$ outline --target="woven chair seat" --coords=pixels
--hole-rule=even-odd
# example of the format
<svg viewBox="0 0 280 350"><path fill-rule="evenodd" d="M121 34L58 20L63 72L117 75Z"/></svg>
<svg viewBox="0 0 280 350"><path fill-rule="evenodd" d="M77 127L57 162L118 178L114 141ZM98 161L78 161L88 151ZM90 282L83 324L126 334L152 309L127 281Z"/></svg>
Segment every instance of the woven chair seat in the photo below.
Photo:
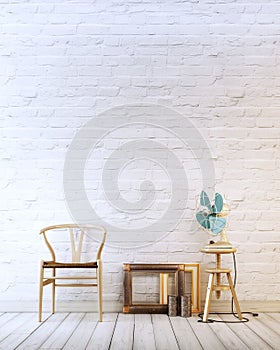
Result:
<svg viewBox="0 0 280 350"><path fill-rule="evenodd" d="M44 261L43 263L43 267L46 268L98 268L98 265L96 261L92 262L76 262L66 263L51 261Z"/></svg>

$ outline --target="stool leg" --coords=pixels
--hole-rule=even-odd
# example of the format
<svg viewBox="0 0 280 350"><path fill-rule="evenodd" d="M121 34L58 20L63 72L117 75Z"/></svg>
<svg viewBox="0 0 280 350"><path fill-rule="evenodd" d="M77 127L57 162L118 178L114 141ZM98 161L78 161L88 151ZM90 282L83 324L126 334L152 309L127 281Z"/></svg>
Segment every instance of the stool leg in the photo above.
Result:
<svg viewBox="0 0 280 350"><path fill-rule="evenodd" d="M206 297L204 309L203 320L203 322L207 322L208 320L208 316L210 309L210 305L212 296L213 284L214 278L214 274L212 273L210 273L208 281L208 283Z"/></svg>
<svg viewBox="0 0 280 350"><path fill-rule="evenodd" d="M235 306L238 316L239 320L242 320L242 316L240 308L237 297L233 283L231 276L231 274L229 273L227 273L227 277L228 281L232 294Z"/></svg>
<svg viewBox="0 0 280 350"><path fill-rule="evenodd" d="M220 269L221 267L221 254L216 254L216 265L217 269ZM221 284L221 275L220 273L216 273L216 286L220 286ZM216 295L217 299L220 299L221 293L221 291L220 290L216 290Z"/></svg>

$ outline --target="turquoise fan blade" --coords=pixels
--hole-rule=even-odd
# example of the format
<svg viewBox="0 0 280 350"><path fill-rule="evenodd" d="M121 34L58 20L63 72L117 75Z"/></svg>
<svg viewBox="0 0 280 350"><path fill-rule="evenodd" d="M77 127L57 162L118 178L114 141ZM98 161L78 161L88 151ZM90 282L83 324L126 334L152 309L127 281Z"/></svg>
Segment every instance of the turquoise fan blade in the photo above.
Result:
<svg viewBox="0 0 280 350"><path fill-rule="evenodd" d="M213 209L212 207L212 212L215 213L220 213L222 211L223 207L223 197L218 193L216 193L215 196L215 203Z"/></svg>
<svg viewBox="0 0 280 350"><path fill-rule="evenodd" d="M214 215L209 215L209 219L210 227L211 232L216 235L218 234L225 228L226 224L226 220L225 218L221 218Z"/></svg>
<svg viewBox="0 0 280 350"><path fill-rule="evenodd" d="M211 209L211 203L208 196L205 191L202 191L200 197L200 203L202 206L206 206L210 211Z"/></svg>
<svg viewBox="0 0 280 350"><path fill-rule="evenodd" d="M209 215L205 214L205 211L200 211L196 214L196 218L198 222L202 227L206 229L210 229Z"/></svg>

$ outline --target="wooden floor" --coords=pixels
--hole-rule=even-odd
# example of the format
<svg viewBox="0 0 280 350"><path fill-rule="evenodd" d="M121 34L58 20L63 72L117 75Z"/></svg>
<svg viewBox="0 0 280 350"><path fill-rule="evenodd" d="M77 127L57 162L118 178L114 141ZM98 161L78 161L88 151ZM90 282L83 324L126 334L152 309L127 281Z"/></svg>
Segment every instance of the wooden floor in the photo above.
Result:
<svg viewBox="0 0 280 350"><path fill-rule="evenodd" d="M124 350L129 349L146 350L201 349L217 350L224 349L236 350L247 349L275 349L280 350L280 313L262 313L257 318L250 317L250 321L242 324L238 323L197 323L198 317L185 318L177 317L170 318L166 315L129 315L104 313L104 322L97 323L97 313L57 313L50 316L44 315L45 319L42 323L37 323L37 313L1 313L0 318L0 349L6 350L13 349L98 349ZM223 319L236 320L231 316L223 316ZM223 320L216 316L212 318Z"/></svg>

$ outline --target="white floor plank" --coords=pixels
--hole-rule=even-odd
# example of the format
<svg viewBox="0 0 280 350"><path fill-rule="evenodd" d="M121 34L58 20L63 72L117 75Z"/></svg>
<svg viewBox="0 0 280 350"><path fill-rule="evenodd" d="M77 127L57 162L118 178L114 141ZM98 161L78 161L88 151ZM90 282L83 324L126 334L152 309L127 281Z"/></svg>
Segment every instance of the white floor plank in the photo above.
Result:
<svg viewBox="0 0 280 350"><path fill-rule="evenodd" d="M56 313L43 322L39 324L39 327L26 338L16 349L19 350L24 350L22 349L31 350L36 350L40 348L40 347L48 338L60 325L64 320L67 317L68 313Z"/></svg>
<svg viewBox="0 0 280 350"><path fill-rule="evenodd" d="M254 318L250 323L250 321L246 323L247 327L248 327L257 334L261 336L262 339L274 349L278 349L280 348L279 343L280 345L280 335L275 332L267 326L261 322L262 320L262 314L259 314L259 316Z"/></svg>
<svg viewBox="0 0 280 350"><path fill-rule="evenodd" d="M135 318L134 339L133 350L155 350L156 348L154 333L151 315L147 314L137 314L136 313Z"/></svg>
<svg viewBox="0 0 280 350"><path fill-rule="evenodd" d="M167 315L163 315L155 314L156 315L152 315L152 319L154 331L156 346L157 349L164 350L175 350L179 349L171 324Z"/></svg>
<svg viewBox="0 0 280 350"><path fill-rule="evenodd" d="M4 325L11 320L16 318L18 315L18 313L5 313L0 316L0 325L1 329L3 325Z"/></svg>
<svg viewBox="0 0 280 350"><path fill-rule="evenodd" d="M40 324L38 321L38 314L36 313L24 313L23 316L25 321L21 324L8 335L4 340L0 342L0 349L11 350L13 350L27 338ZM30 316L30 319L27 318Z"/></svg>
<svg viewBox="0 0 280 350"><path fill-rule="evenodd" d="M28 323L32 319L33 315L31 314L24 313L20 313L8 321L2 326L1 325L0 339L0 343L11 334L19 327L24 323Z"/></svg>
<svg viewBox="0 0 280 350"><path fill-rule="evenodd" d="M134 321L134 315L132 314L119 314L117 320L111 344L110 350L131 350L133 347L133 343Z"/></svg>
<svg viewBox="0 0 280 350"><path fill-rule="evenodd" d="M85 314L81 321L70 337L62 349L67 350L73 349L74 350L81 349L85 349L96 326L98 321L98 317L97 313L89 313Z"/></svg>
<svg viewBox="0 0 280 350"><path fill-rule="evenodd" d="M202 347L192 329L189 323L186 318L178 317L171 317L170 319L172 324L174 333L180 348L180 350L186 350L193 349L197 350L202 349Z"/></svg>
<svg viewBox="0 0 280 350"><path fill-rule="evenodd" d="M98 349L99 350L108 350L112 339L115 326L117 317L117 313L113 313L115 314L103 314L103 322L98 323L87 345L86 350Z"/></svg>
<svg viewBox="0 0 280 350"><path fill-rule="evenodd" d="M273 331L279 335L280 335L280 332L279 321L277 321L268 315L263 313L261 314L260 315L260 321L269 328L273 330Z"/></svg>
<svg viewBox="0 0 280 350"><path fill-rule="evenodd" d="M185 350L194 349L198 350L203 348L202 347L192 329L187 319L182 317L170 317L171 325L172 323L173 331L174 333L180 348L180 350Z"/></svg>
<svg viewBox="0 0 280 350"><path fill-rule="evenodd" d="M84 316L84 313L72 313L68 315L48 338L40 347L40 349L62 349L63 347L66 343L71 335L75 330L81 321Z"/></svg>
<svg viewBox="0 0 280 350"><path fill-rule="evenodd" d="M247 327L247 323L227 323L228 326L240 339L244 343L248 346L248 348L256 350L267 350L272 348L261 338L261 334L258 335L249 328ZM230 317L221 315L221 319L224 320L229 320L229 318ZM254 318L252 318L252 321L250 320L249 322L254 322Z"/></svg>
<svg viewBox="0 0 280 350"><path fill-rule="evenodd" d="M212 328L217 336L227 349L236 350L248 350L249 348L236 334L230 327L228 327L229 323L226 323L214 322L208 325L210 326L208 327ZM224 321L219 317L215 317L215 319L219 320L220 321Z"/></svg>
<svg viewBox="0 0 280 350"><path fill-rule="evenodd" d="M226 350L225 346L223 344L219 339L212 329L209 327L210 323L203 323L197 322L199 318L197 317L192 317L188 318L188 320L192 328L204 350Z"/></svg>
<svg viewBox="0 0 280 350"><path fill-rule="evenodd" d="M280 313L275 313L260 314L257 318L252 317L248 323L197 323L198 317L193 317L185 319L180 317L170 318L166 315L144 315L104 314L104 322L100 323L97 322L98 317L97 313L57 313L49 317L46 321L39 323L37 313L5 313L0 316L0 350L29 349L55 349L73 349L124 350L128 349L139 350L165 350L181 350L190 349L201 350L242 349L267 350L275 349L280 350L280 331L279 327ZM220 315L221 319L229 320L228 316Z"/></svg>
<svg viewBox="0 0 280 350"><path fill-rule="evenodd" d="M267 315L280 322L280 313L267 313Z"/></svg>

